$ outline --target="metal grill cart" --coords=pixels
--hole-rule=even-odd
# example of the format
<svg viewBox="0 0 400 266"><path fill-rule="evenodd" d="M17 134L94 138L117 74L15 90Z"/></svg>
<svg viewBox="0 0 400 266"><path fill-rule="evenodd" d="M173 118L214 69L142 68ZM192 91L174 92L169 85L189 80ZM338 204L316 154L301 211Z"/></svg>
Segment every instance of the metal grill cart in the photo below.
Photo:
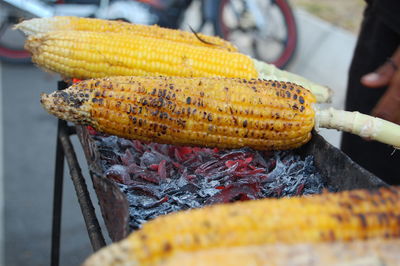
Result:
<svg viewBox="0 0 400 266"><path fill-rule="evenodd" d="M90 171L91 181L95 189L103 218L109 235L112 241L122 240L129 233L128 224L129 213L128 209L129 205L125 195L114 182L104 177L100 164L99 153L95 145L91 140L85 127L68 125L66 121L58 120L55 174L53 212L52 235L51 265L59 265L60 233L62 206L64 159L66 159L86 226L92 247L95 251L106 245L87 187L86 183L70 139L70 135L77 134L83 148ZM299 156L313 155L316 168L325 178L325 182L339 191L360 188L370 189L386 185L384 182L352 161L343 153L328 143L315 132L311 141L295 151ZM58 88L63 89L67 87L66 82L59 82Z"/></svg>

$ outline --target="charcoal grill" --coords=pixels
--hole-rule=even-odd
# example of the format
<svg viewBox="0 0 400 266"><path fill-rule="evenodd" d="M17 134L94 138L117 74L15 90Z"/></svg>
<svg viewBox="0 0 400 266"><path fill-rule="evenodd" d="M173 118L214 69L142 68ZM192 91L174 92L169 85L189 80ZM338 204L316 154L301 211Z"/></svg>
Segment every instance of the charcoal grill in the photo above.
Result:
<svg viewBox="0 0 400 266"><path fill-rule="evenodd" d="M58 265L59 259L59 250L61 215L61 208L63 184L64 157L67 161L71 176L76 192L93 250L95 251L106 245L89 193L70 139L71 134L77 134L83 148L89 168L90 177L96 192L102 215L109 235L112 241L119 241L129 234L128 221L129 217L128 202L125 195L115 183L105 177L99 160L100 155L86 128L81 126L70 126L64 121L58 120L54 191L53 214L51 265ZM382 180L353 162L349 157L328 143L314 131L310 142L294 151L301 156L313 155L316 168L326 179L327 184L339 191L360 188L371 189L387 185ZM67 87L66 82L59 82L58 88L63 89Z"/></svg>

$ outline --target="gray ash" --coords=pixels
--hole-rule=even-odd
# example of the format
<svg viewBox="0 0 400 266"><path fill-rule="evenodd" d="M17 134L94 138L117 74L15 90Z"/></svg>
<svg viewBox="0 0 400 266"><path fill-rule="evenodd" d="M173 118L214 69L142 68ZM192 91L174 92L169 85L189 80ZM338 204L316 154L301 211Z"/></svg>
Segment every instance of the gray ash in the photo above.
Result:
<svg viewBox="0 0 400 266"><path fill-rule="evenodd" d="M170 145L132 141L112 136L93 134L98 149L100 153L105 176L117 182L121 189L125 193L130 204L130 223L131 229L137 229L146 221L167 213L219 203L225 203L240 200L249 200L270 197L283 197L321 193L326 187L321 176L315 169L312 155L303 159L292 151L263 152L253 150L248 148L223 150L193 147L182 147Z"/></svg>

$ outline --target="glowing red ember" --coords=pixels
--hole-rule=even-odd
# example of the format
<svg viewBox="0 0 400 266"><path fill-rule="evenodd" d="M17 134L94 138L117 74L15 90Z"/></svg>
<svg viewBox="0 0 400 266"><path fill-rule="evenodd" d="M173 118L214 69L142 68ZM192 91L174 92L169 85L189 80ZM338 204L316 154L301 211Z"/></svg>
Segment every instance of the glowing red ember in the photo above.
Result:
<svg viewBox="0 0 400 266"><path fill-rule="evenodd" d="M128 140L96 133L93 129L89 129L101 155L105 176L120 184L121 189L125 192L130 203L131 224L132 228L138 228L142 223L159 215L190 208L197 208L208 204L225 203L240 200L249 200L267 197L278 197L320 193L324 187L320 176L313 165L313 158L309 156L303 159L291 152L261 152L246 148L242 149L224 150L194 147L182 147Z"/></svg>

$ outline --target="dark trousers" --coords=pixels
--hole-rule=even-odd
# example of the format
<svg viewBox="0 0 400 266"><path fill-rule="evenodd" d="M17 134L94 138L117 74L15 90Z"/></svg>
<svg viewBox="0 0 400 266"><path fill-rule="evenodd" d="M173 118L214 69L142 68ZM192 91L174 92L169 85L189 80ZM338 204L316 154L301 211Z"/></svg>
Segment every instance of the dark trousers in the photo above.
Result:
<svg viewBox="0 0 400 266"><path fill-rule="evenodd" d="M399 45L400 41L400 36L380 19L375 10L368 7L365 11L364 18L349 73L348 88L346 102L346 110L353 111L358 111L362 113L369 114L384 92L386 88L368 88L361 85L360 79L363 75L375 70L387 60L394 52ZM367 141L357 136L345 133L342 139L341 149L357 163L385 181L390 184L400 184L400 150L396 151L392 147L373 141Z"/></svg>

